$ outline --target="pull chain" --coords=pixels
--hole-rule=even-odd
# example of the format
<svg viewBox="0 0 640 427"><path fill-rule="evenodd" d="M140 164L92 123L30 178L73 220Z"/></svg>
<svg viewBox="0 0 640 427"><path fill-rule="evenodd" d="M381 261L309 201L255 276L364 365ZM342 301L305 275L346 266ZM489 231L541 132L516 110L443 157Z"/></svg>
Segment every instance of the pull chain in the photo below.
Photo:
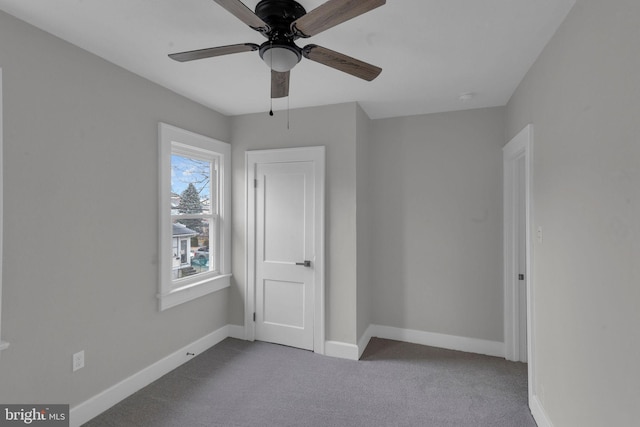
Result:
<svg viewBox="0 0 640 427"><path fill-rule="evenodd" d="M272 40L270 40L270 50L271 54L270 57L270 61L271 79L273 79L273 53L272 49L273 47ZM272 116L274 115L273 110L273 96L274 95L270 94L270 108L269 115Z"/></svg>
<svg viewBox="0 0 640 427"><path fill-rule="evenodd" d="M289 131L290 127L290 97L288 93L287 95L287 128ZM272 82L271 80L271 85L273 85L273 54L271 54L270 61L271 76ZM274 116L273 107L273 98L271 93L270 98L270 107L269 114L270 116ZM273 44L271 40L270 41L270 51L273 47Z"/></svg>

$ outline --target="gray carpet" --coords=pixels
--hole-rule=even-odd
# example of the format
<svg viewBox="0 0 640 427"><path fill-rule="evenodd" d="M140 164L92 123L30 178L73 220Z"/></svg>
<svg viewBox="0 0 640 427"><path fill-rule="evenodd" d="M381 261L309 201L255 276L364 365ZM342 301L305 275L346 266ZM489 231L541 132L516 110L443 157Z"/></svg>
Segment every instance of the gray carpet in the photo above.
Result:
<svg viewBox="0 0 640 427"><path fill-rule="evenodd" d="M111 426L115 427L144 426L190 427L195 426L255 427L316 426L320 427L393 426L517 427L536 426L527 406L527 373L525 364L508 362L503 359L374 338L370 342L360 361L351 361L322 356L310 352L267 343L242 341L229 338L158 380L87 423L86 427Z"/></svg>

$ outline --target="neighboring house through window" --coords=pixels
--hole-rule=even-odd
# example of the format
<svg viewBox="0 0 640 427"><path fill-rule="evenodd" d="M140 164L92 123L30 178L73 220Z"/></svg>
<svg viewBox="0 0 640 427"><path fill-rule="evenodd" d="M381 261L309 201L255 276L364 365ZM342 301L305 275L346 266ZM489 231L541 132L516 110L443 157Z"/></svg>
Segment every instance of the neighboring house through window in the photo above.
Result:
<svg viewBox="0 0 640 427"><path fill-rule="evenodd" d="M161 123L159 127L160 173L160 290L159 294L161 310L171 307L229 286L230 282L230 179L230 144Z"/></svg>
<svg viewBox="0 0 640 427"><path fill-rule="evenodd" d="M191 238L196 237L201 233L190 229L180 223L178 218L172 225L172 251L173 255L172 270L172 278L177 279L198 273L191 265L194 259L191 248ZM212 264L207 262L201 264L203 265ZM200 272L204 271L202 268Z"/></svg>

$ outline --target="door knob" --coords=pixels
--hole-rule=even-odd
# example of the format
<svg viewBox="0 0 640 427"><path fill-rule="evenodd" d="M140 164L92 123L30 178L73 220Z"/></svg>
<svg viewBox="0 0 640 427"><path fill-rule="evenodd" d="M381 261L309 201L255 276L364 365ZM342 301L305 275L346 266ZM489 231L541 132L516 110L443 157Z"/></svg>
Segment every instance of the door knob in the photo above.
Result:
<svg viewBox="0 0 640 427"><path fill-rule="evenodd" d="M307 267L311 267L311 261L307 260L306 260L303 262L296 263L296 265Z"/></svg>

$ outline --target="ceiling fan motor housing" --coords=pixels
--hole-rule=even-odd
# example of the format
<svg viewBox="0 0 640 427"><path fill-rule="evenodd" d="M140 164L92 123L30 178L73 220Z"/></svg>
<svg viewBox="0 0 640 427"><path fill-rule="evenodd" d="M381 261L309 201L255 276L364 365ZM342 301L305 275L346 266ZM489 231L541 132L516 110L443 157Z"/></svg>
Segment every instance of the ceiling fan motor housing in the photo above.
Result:
<svg viewBox="0 0 640 427"><path fill-rule="evenodd" d="M302 57L302 50L293 41L300 37L296 35L291 31L291 23L300 17L306 14L306 10L298 3L292 0L262 0L256 6L255 13L259 17L270 27L270 31L265 34L269 40L262 44L259 49L259 53L261 58L276 71L284 72L287 71L300 61Z"/></svg>
<svg viewBox="0 0 640 427"><path fill-rule="evenodd" d="M256 5L255 14L268 24L271 30L267 35L269 38L274 37L288 37L293 40L298 37L293 35L290 27L292 22L306 14L305 8L295 1L291 0L262 0Z"/></svg>

